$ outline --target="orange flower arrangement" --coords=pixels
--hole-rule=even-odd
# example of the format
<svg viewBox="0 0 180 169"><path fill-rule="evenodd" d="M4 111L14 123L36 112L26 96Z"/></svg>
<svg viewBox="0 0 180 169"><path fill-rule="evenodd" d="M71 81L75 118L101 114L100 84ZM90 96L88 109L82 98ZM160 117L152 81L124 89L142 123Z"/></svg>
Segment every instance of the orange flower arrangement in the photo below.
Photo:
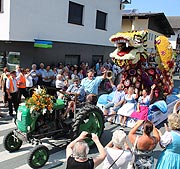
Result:
<svg viewBox="0 0 180 169"><path fill-rule="evenodd" d="M26 102L26 107L30 108L30 111L31 113L38 112L45 114L46 112L47 111L52 112L53 106L53 99L54 97L46 93L46 89L39 88L41 87L39 85L37 89L36 87L35 90L31 98L27 99Z"/></svg>

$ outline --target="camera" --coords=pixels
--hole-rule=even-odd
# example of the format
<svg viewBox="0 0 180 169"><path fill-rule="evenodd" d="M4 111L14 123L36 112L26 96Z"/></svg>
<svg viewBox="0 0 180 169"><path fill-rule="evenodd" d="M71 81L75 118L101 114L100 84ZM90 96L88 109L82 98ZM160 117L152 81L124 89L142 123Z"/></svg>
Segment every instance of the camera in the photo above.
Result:
<svg viewBox="0 0 180 169"><path fill-rule="evenodd" d="M92 138L92 134L90 133L89 132L86 136L89 138Z"/></svg>

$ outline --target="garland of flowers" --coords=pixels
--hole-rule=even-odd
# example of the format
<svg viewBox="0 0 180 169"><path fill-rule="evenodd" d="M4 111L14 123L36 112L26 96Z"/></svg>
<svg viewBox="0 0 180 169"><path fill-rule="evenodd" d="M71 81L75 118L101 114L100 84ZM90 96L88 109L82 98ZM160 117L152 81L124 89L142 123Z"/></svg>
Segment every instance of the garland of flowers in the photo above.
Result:
<svg viewBox="0 0 180 169"><path fill-rule="evenodd" d="M48 110L51 114L53 107L53 99L54 97L46 93L46 89L43 88L43 90L39 85L37 89L36 87L34 90L33 96L26 100L26 107L29 108L30 108L30 112L31 114L35 112L39 112L43 114L45 114Z"/></svg>

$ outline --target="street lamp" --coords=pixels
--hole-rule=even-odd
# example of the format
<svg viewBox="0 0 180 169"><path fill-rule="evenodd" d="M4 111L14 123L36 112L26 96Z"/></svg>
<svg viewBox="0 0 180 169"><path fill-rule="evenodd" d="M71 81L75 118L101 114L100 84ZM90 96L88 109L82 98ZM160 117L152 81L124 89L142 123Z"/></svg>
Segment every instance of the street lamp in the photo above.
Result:
<svg viewBox="0 0 180 169"><path fill-rule="evenodd" d="M124 4L131 4L131 0L120 0L120 10L124 9L122 8Z"/></svg>

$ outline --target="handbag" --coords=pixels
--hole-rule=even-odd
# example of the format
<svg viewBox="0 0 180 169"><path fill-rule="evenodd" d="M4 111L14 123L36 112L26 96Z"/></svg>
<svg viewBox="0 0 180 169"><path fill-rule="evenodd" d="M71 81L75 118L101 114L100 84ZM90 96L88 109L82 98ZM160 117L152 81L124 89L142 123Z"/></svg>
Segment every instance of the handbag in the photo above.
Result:
<svg viewBox="0 0 180 169"><path fill-rule="evenodd" d="M121 156L124 152L124 149L123 151L119 156L108 168L109 169L112 167Z"/></svg>
<svg viewBox="0 0 180 169"><path fill-rule="evenodd" d="M135 151L138 139L139 136L137 136L133 147L132 150L132 159L128 164L127 169L135 169L135 164L134 166L135 158Z"/></svg>

